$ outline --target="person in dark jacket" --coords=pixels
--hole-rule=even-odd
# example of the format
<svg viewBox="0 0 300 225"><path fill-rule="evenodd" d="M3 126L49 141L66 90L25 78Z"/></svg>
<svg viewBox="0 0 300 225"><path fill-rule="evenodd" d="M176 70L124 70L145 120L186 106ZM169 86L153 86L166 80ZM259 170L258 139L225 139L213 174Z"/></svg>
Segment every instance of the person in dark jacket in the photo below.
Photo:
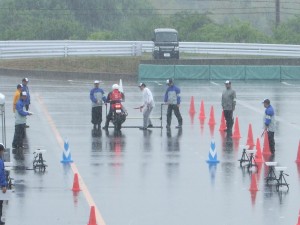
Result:
<svg viewBox="0 0 300 225"><path fill-rule="evenodd" d="M183 122L181 114L179 109L181 101L180 93L180 89L176 86L174 84L172 79L168 79L165 83L169 86L168 87L165 94L164 99L165 104L168 104L167 115L167 123L166 127L169 128L170 128L172 116L172 111L174 111L174 113L178 121L178 126L177 124L176 128L182 128L182 122Z"/></svg>
<svg viewBox="0 0 300 225"><path fill-rule="evenodd" d="M106 96L105 98L103 89L99 88L99 83L101 83L97 80L95 80L94 83L94 87L90 92L90 99L92 103L92 117L91 121L94 126L94 130L98 124L98 129L100 129L102 121L102 108L103 102L106 102Z"/></svg>
<svg viewBox="0 0 300 225"><path fill-rule="evenodd" d="M26 92L26 95L27 97L24 103L24 105L27 112L29 110L29 106L31 102L30 99L30 94L28 86L29 79L27 78L23 78L22 81L22 92ZM25 124L25 128L29 128L29 125Z"/></svg>
<svg viewBox="0 0 300 225"><path fill-rule="evenodd" d="M7 185L5 169L4 164L4 162L2 158L3 154L5 149L3 144L1 142L0 145L0 181L1 189L3 193L6 193L6 189ZM3 204L3 200L0 200L0 225L3 224L5 224L5 222L2 222L1 217L2 219Z"/></svg>
<svg viewBox="0 0 300 225"><path fill-rule="evenodd" d="M227 134L229 134L229 136L232 132L232 128L234 123L233 114L234 109L235 111L236 101L236 93L231 87L231 83L228 79L226 82L225 80L225 85L226 89L223 91L222 96L222 106L226 122L227 130Z"/></svg>
<svg viewBox="0 0 300 225"><path fill-rule="evenodd" d="M29 79L27 78L23 78L22 81L22 92L26 92L27 96L26 100L24 106L25 104L25 108L27 112L29 110L29 106L31 102L30 101L30 94L28 86Z"/></svg>

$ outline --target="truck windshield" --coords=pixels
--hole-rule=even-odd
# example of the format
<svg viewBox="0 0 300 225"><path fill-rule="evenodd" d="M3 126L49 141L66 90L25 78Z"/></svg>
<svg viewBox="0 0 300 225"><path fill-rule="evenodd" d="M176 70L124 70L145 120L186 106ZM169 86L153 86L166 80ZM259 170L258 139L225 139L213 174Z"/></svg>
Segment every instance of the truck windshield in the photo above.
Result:
<svg viewBox="0 0 300 225"><path fill-rule="evenodd" d="M177 35L176 33L166 32L158 32L160 33L156 33L156 41L159 42L177 42Z"/></svg>

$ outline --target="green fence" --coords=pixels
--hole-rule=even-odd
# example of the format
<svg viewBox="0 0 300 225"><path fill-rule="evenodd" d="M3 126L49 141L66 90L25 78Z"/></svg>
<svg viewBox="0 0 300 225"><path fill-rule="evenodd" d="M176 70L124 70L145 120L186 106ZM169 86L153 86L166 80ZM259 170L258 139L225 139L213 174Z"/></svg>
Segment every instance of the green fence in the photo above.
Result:
<svg viewBox="0 0 300 225"><path fill-rule="evenodd" d="M271 65L267 66L245 65L239 65L235 66L231 65L176 65L162 65L140 64L139 67L139 79L165 79L169 78L180 79L192 79L215 80L233 79L240 80L257 80L261 79L264 80L268 79L273 80L287 80L291 79L295 80L300 79L300 66L289 66Z"/></svg>

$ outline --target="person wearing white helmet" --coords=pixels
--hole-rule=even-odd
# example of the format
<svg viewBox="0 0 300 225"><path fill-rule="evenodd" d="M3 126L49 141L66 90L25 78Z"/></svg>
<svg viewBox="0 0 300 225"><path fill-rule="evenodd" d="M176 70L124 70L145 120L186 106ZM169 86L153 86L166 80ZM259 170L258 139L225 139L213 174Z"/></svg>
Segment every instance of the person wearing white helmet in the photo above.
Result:
<svg viewBox="0 0 300 225"><path fill-rule="evenodd" d="M108 94L106 100L106 104L109 103L110 103L110 109L108 114L107 115L105 125L103 128L105 130L107 130L109 125L109 123L112 118L113 108L112 108L115 103L122 103L120 102L124 101L125 97L123 93L119 91L119 85L117 84L113 84L112 87L112 91L109 93Z"/></svg>
<svg viewBox="0 0 300 225"><path fill-rule="evenodd" d="M102 103L105 102L106 102L106 97L104 96L104 92L102 88L99 87L100 82L98 81L100 80L95 80L94 83L94 87L90 92L90 99L92 103L92 117L91 121L94 127L95 130L97 125L98 125L98 130L100 129L102 121Z"/></svg>

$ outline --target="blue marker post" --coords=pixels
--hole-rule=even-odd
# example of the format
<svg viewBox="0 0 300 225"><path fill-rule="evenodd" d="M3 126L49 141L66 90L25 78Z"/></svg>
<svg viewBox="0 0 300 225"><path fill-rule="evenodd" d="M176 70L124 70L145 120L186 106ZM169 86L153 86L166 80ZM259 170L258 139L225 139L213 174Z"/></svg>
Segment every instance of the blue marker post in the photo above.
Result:
<svg viewBox="0 0 300 225"><path fill-rule="evenodd" d="M213 139L211 142L209 154L209 159L205 162L210 163L214 163L212 164L217 163L221 162L217 159L217 152L215 148L215 143Z"/></svg>
<svg viewBox="0 0 300 225"><path fill-rule="evenodd" d="M62 158L61 163L69 163L73 162L72 158L71 157L71 152L69 148L69 144L67 140L65 140L64 144L63 159Z"/></svg>

